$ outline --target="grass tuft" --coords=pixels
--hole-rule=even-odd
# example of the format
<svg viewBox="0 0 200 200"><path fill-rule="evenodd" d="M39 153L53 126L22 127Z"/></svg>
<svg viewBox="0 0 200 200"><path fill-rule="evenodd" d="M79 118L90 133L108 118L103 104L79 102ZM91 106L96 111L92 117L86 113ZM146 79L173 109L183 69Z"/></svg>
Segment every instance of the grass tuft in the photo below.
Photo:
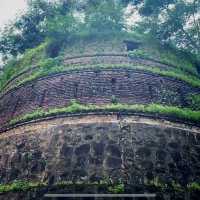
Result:
<svg viewBox="0 0 200 200"><path fill-rule="evenodd" d="M46 111L42 109L38 109L31 113L29 113L11 120L8 125L14 125L21 122L28 121L40 118L67 113L71 114L71 113L92 112L104 111L113 112L122 112L120 111L129 112L138 112L154 114L159 114L161 115L174 117L178 119L187 120L198 123L200 122L200 111L194 111L187 108L181 108L173 106L166 106L157 104L153 104L145 105L137 104L133 105L116 103L114 104L109 104L101 106L97 105L86 105L80 104L76 101L72 101L68 106L61 108L53 108Z"/></svg>
<svg viewBox="0 0 200 200"><path fill-rule="evenodd" d="M174 69L173 71L169 70L162 70L158 67L142 66L139 65L137 66L129 64L99 64L95 65L75 66L61 66L57 65L60 63L56 62L55 63L50 59L48 60L43 62L43 67L38 68L38 70L34 72L29 76L15 83L15 84L16 85L11 88L15 88L27 82L35 80L35 79L50 75L51 74L66 72L68 72L72 70L79 70L86 69L84 70L91 69L118 69L116 68L128 69L139 70L154 73L162 76L174 78L185 82L194 87L200 87L200 79L195 76L187 74L185 74L182 70L178 69ZM47 64L50 63L49 65Z"/></svg>
<svg viewBox="0 0 200 200"><path fill-rule="evenodd" d="M33 182L18 180L19 181L15 181L9 184L0 184L0 193L13 192L18 192L22 191L22 192L36 188L41 187L43 187L47 185L46 183L37 182Z"/></svg>

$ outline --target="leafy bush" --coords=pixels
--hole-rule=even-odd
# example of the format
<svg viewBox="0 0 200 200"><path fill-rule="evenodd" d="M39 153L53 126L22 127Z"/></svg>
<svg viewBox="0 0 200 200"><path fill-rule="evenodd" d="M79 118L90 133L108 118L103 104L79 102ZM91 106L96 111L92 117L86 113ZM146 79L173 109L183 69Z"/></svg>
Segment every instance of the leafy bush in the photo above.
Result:
<svg viewBox="0 0 200 200"><path fill-rule="evenodd" d="M125 188L124 184L117 184L119 185L110 186L108 187L108 191L111 193L115 194L119 194L124 192L124 186Z"/></svg>
<svg viewBox="0 0 200 200"><path fill-rule="evenodd" d="M187 188L190 189L188 190L192 192L193 191L200 191L200 183L194 182L193 182L189 184L188 183Z"/></svg>
<svg viewBox="0 0 200 200"><path fill-rule="evenodd" d="M139 57L146 59L153 59L161 62L165 64L173 66L183 70L183 71L188 72L194 75L198 75L197 68L195 59L191 58L191 55L186 53L186 52L181 51L169 46L163 46L158 43L155 39L146 37L143 42L143 46L140 47L140 48L133 51L130 51L129 54L130 57L134 56Z"/></svg>
<svg viewBox="0 0 200 200"><path fill-rule="evenodd" d="M129 57L131 58L134 57L132 58L137 57L147 59L151 58L149 54L144 50L140 49L135 49L137 50L131 51L129 53Z"/></svg>
<svg viewBox="0 0 200 200"><path fill-rule="evenodd" d="M32 182L20 180L17 180L12 183L8 184L0 184L0 193L4 193L12 191L13 192L25 191L30 190L34 188L46 186L46 183L36 182Z"/></svg>
<svg viewBox="0 0 200 200"><path fill-rule="evenodd" d="M186 99L188 99L190 106L193 110L200 110L200 95L196 94L192 94Z"/></svg>
<svg viewBox="0 0 200 200"><path fill-rule="evenodd" d="M45 49L47 45L47 42L45 42L33 49L27 50L25 53L21 58L17 59L13 59L9 61L8 62L4 68L4 70L2 75L0 78L0 88L2 88L6 83L8 81L16 75L22 71L33 66L38 65L36 64L45 58Z"/></svg>
<svg viewBox="0 0 200 200"><path fill-rule="evenodd" d="M124 28L123 15L123 8L119 2L113 0L105 1L107 0L103 0L88 6L85 12L85 29L90 31L88 31L88 33L96 36L100 34L104 36L104 35L108 35L113 33L120 32Z"/></svg>
<svg viewBox="0 0 200 200"><path fill-rule="evenodd" d="M19 61L19 65L18 63L19 68L26 68L37 64L38 62L39 61L45 58L45 50L48 44L48 42L45 42L41 44L35 48L31 49L26 51L22 58Z"/></svg>
<svg viewBox="0 0 200 200"><path fill-rule="evenodd" d="M111 103L113 104L117 104L118 102L118 101L115 95L112 95L111 98Z"/></svg>

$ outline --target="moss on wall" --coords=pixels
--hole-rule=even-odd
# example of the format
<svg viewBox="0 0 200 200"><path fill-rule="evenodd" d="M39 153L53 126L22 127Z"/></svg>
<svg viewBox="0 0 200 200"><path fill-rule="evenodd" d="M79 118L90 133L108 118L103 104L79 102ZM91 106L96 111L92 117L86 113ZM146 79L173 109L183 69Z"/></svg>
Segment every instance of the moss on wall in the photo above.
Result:
<svg viewBox="0 0 200 200"><path fill-rule="evenodd" d="M31 113L25 114L24 116L20 116L10 121L9 124L11 126L17 123L21 122L28 121L40 118L67 113L96 112L104 111L113 112L134 112L151 113L158 114L166 116L170 116L174 117L178 119L189 120L198 123L200 122L200 111L193 111L189 109L184 108L180 108L172 106L165 106L156 104L144 105L129 105L116 103L114 104L110 104L102 106L94 105L83 105L78 103L74 101L72 101L71 105L68 106L63 108L57 108L49 109L48 111L41 109L39 109Z"/></svg>

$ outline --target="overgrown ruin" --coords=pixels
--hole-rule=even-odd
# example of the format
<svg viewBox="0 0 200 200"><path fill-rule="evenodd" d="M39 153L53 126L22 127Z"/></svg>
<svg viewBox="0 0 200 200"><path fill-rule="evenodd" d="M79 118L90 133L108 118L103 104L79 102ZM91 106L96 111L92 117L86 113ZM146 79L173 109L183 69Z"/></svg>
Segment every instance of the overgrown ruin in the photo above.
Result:
<svg viewBox="0 0 200 200"><path fill-rule="evenodd" d="M40 66L34 65L23 70L13 76L2 88L0 98L0 180L1 186L5 185L5 189L0 196L0 199L47 199L42 196L47 193L72 193L76 192L91 193L111 193L115 192L130 193L157 193L156 199L198 199L199 191L197 187L200 179L200 119L198 110L191 98L200 93L200 84L195 84L198 77L185 69L185 74L194 77L192 81L184 79L184 73L180 74L177 67L165 62L159 58L150 58L141 54L138 48L145 49L142 42L122 38L115 40L87 40L71 44L63 51L62 63L48 68L49 64ZM185 115L186 111L191 112L191 116ZM11 187L15 183L22 186ZM51 62L56 60L58 58L51 58ZM6 185L11 188L6 190ZM120 189L115 189L120 185Z"/></svg>

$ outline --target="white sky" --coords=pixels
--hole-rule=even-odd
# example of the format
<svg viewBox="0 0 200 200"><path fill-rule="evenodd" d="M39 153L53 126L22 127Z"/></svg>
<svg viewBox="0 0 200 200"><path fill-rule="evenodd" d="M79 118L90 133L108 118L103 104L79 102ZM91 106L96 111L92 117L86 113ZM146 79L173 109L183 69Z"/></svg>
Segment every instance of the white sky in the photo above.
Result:
<svg viewBox="0 0 200 200"><path fill-rule="evenodd" d="M26 0L0 0L0 28L1 30L4 26L6 24L11 20L15 19L16 16L23 12L26 8Z"/></svg>
<svg viewBox="0 0 200 200"><path fill-rule="evenodd" d="M0 30L10 21L14 20L16 16L20 15L26 8L26 0L0 0ZM1 69L2 62L1 55L0 58L0 67Z"/></svg>

